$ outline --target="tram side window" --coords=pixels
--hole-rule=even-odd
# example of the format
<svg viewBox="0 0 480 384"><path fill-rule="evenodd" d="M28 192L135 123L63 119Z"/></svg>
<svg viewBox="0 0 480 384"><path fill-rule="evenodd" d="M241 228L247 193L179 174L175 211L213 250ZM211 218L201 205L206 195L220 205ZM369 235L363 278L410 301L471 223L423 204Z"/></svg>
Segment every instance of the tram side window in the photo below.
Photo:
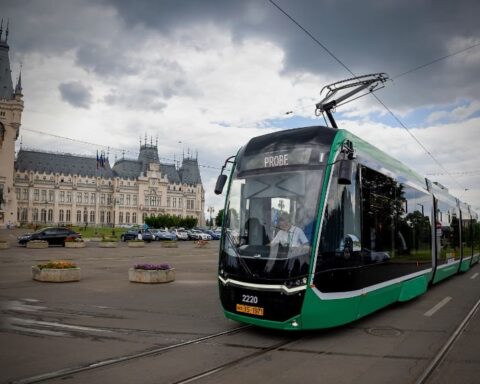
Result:
<svg viewBox="0 0 480 384"><path fill-rule="evenodd" d="M473 252L473 231L471 218L469 213L465 213L462 209L462 238L463 256L464 258L472 256Z"/></svg>
<svg viewBox="0 0 480 384"><path fill-rule="evenodd" d="M437 261L439 266L459 259L460 257L460 249L459 218L459 212L455 205L450 204L439 199L437 202L436 229L437 253Z"/></svg>
<svg viewBox="0 0 480 384"><path fill-rule="evenodd" d="M472 232L474 247L474 255L478 255L480 252L480 223L476 217L472 221Z"/></svg>
<svg viewBox="0 0 480 384"><path fill-rule="evenodd" d="M395 242L395 235L394 228L396 215L402 208L402 201L400 198L400 186L391 178L377 172L366 167L361 167L362 213L362 237L361 241L363 254L365 261L370 262L385 262L394 256Z"/></svg>
<svg viewBox="0 0 480 384"><path fill-rule="evenodd" d="M360 201L358 173L355 169L351 185L344 185L338 184L338 166L333 167L329 193L327 197L324 219L320 240L319 249L320 258L317 264L317 272L339 268L355 266L361 263L360 258L360 239L361 235L360 224Z"/></svg>
<svg viewBox="0 0 480 384"><path fill-rule="evenodd" d="M398 213L396 228L397 230L395 239L396 243L396 260L401 260L405 262L415 263L419 268L431 265L432 257L432 230L431 215L433 207L433 197L427 193L406 185L401 185L400 190L400 199L403 203L402 209Z"/></svg>

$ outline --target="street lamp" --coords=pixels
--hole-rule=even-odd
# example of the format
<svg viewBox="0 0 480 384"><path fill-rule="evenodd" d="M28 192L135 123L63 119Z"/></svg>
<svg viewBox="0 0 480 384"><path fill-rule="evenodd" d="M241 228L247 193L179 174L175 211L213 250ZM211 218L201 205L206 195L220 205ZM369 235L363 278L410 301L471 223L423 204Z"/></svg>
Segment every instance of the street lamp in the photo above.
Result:
<svg viewBox="0 0 480 384"><path fill-rule="evenodd" d="M115 212L115 208L116 204L118 204L119 201L115 198L113 198L113 219L112 232L112 236L115 236L115 216L116 216Z"/></svg>
<svg viewBox="0 0 480 384"><path fill-rule="evenodd" d="M44 203L45 204L44 217L44 223L46 226L47 222L47 216L48 206L48 202L46 199Z"/></svg>

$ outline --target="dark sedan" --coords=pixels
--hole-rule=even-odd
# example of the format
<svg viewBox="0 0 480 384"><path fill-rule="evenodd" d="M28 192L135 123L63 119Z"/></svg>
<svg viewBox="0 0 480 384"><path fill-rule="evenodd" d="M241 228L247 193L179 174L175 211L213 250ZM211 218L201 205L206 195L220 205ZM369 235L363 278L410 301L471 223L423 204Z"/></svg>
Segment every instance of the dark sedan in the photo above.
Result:
<svg viewBox="0 0 480 384"><path fill-rule="evenodd" d="M26 243L32 240L42 240L47 241L51 245L65 245L65 240L67 237L75 239L77 238L81 238L82 235L67 228L61 227L48 227L33 233L29 233L22 235L18 237L18 243L21 245L26 245Z"/></svg>
<svg viewBox="0 0 480 384"><path fill-rule="evenodd" d="M149 230L145 230L131 229L121 235L121 240L124 241L134 240L139 239L139 233L141 236L141 240L143 240L146 242L150 242L154 240L154 236L152 234Z"/></svg>

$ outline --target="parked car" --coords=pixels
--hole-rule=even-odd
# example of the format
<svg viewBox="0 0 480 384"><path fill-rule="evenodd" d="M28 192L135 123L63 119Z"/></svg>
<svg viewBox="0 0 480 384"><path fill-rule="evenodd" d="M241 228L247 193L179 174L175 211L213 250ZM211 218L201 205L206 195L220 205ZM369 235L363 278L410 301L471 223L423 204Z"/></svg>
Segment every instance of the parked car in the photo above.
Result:
<svg viewBox="0 0 480 384"><path fill-rule="evenodd" d="M154 240L154 236L153 235L149 230L141 229L142 230L136 229L131 229L126 232L122 234L120 238L121 238L122 241L134 240L139 238L138 234L141 234L141 239L147 242L150 242Z"/></svg>
<svg viewBox="0 0 480 384"><path fill-rule="evenodd" d="M210 230L206 229L208 230L204 230L203 232L209 234L211 236L212 240L220 240L221 234L221 233Z"/></svg>
<svg viewBox="0 0 480 384"><path fill-rule="evenodd" d="M163 229L153 229L149 230L151 231L153 235L155 240L159 241L166 240L176 240L177 238L177 236L173 233L167 231Z"/></svg>
<svg viewBox="0 0 480 384"><path fill-rule="evenodd" d="M179 228L180 229L172 229L171 232L172 233L175 235L178 240L189 240L189 237L187 232L183 229Z"/></svg>
<svg viewBox="0 0 480 384"><path fill-rule="evenodd" d="M68 236L74 239L82 237L81 234L64 227L48 227L33 233L29 233L22 235L18 237L18 243L21 245L26 245L26 243L32 240L42 240L47 241L49 245L65 245L65 240Z"/></svg>
<svg viewBox="0 0 480 384"><path fill-rule="evenodd" d="M212 238L210 235L203 232L199 230L193 229L189 231L187 231L190 239L193 240L212 240Z"/></svg>

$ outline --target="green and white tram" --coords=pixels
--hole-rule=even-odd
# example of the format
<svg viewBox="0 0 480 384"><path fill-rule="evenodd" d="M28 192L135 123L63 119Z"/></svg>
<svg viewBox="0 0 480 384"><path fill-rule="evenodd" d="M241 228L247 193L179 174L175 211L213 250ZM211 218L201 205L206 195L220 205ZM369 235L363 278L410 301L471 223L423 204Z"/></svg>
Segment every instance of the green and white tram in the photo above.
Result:
<svg viewBox="0 0 480 384"><path fill-rule="evenodd" d="M464 272L479 261L480 238L477 214L449 194L445 188L422 177L398 161L347 131L320 126L281 131L253 138L229 162L233 164L226 199L218 271L220 298L226 316L236 321L283 330L301 330L332 327L351 322L397 301L407 301L426 292L428 286L460 272ZM215 191L220 194L227 177L221 173Z"/></svg>

